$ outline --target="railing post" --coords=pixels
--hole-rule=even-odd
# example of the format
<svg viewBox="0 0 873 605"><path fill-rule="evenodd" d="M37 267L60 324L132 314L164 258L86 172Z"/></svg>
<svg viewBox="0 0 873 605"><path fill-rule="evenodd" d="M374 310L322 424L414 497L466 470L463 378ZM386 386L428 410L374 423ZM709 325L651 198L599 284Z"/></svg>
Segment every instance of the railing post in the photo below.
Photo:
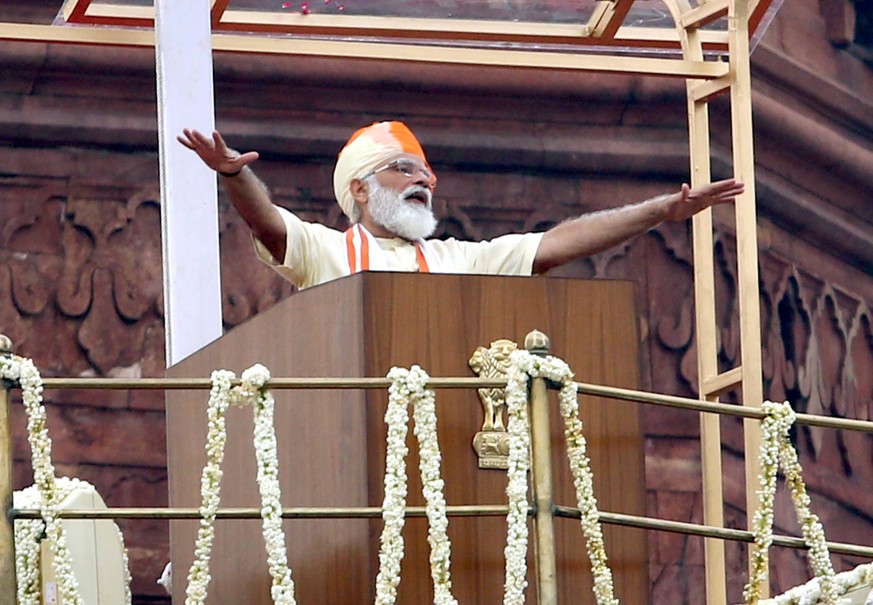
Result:
<svg viewBox="0 0 873 605"><path fill-rule="evenodd" d="M551 448L548 394L546 380L542 378L533 378L531 382L530 405L533 498L536 506L536 514L534 518L534 548L536 564L537 601L539 605L556 605L558 601L557 594L557 573L554 531L554 509L551 462ZM548 337L539 331L533 331L525 338L525 347L531 354L544 356L548 354L550 345Z"/></svg>
<svg viewBox="0 0 873 605"><path fill-rule="evenodd" d="M12 472L12 458L13 450L11 426L11 402L8 385L0 379L0 505L2 512L0 519L0 602L15 605L17 601L14 536L13 524L8 513L12 508L13 485ZM12 341L0 333L0 356L9 356L12 352Z"/></svg>

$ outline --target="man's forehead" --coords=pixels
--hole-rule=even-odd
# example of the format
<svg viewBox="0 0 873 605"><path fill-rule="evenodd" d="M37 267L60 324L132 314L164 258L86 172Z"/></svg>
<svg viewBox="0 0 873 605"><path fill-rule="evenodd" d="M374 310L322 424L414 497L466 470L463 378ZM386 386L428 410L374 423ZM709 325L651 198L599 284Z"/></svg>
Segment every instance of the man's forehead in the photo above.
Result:
<svg viewBox="0 0 873 605"><path fill-rule="evenodd" d="M425 161L421 157L415 154L404 152L402 152L395 155L388 159L385 163L389 163L401 160L406 160L418 163L422 163Z"/></svg>

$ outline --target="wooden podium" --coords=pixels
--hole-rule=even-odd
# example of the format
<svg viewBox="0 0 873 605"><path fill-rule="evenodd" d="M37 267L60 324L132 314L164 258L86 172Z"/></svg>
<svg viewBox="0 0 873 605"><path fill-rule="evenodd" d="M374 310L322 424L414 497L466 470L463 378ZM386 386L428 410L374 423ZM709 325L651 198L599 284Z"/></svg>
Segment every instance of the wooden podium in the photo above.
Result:
<svg viewBox="0 0 873 605"><path fill-rule="evenodd" d="M258 362L266 365L274 376L383 377L394 366L419 365L433 377L474 376L467 363L475 349L505 337L522 345L526 334L536 328L550 336L553 353L567 361L580 381L630 388L638 387L639 374L637 321L632 283L599 280L381 273L362 273L295 294L168 370L170 377L203 377L220 368L240 372ZM385 390L276 390L275 395L283 505L287 507L381 506L385 450ZM289 560L300 605L364 605L373 603L381 519L286 520L284 524ZM640 515L645 513L643 446L636 404L584 397L580 399L600 510ZM505 504L506 471L480 469L470 441L482 425L483 411L475 389L437 390L438 427L447 504ZM453 591L460 604L485 605L502 602L505 534L504 517L449 517ZM209 603L271 604L266 558L259 520L217 520ZM174 391L167 395L170 507L199 507L199 477L205 461L206 392ZM228 414L228 437L222 486L222 507L260 507L252 442L252 410L233 409ZM648 603L647 540L643 530L605 526L605 540L618 597L625 605ZM581 528L578 520L555 520L561 603L595 603ZM421 605L432 601L425 519L408 519L404 532L407 545L397 603ZM171 554L175 575L173 603L183 603L198 521L171 522ZM563 423L553 394L552 435L556 503L576 506L563 440ZM422 505L415 440L410 429L409 505ZM536 603L534 575L529 571L528 603Z"/></svg>

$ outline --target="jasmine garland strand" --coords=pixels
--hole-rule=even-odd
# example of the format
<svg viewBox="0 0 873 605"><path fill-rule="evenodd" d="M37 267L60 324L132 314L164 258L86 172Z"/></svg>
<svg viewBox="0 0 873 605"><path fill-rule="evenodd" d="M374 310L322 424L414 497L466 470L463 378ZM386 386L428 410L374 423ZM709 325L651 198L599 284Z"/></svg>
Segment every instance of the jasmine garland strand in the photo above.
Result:
<svg viewBox="0 0 873 605"><path fill-rule="evenodd" d="M425 388L430 376L419 367L413 366L405 379L415 393L412 398L413 403L414 433L418 439L419 447L419 465L428 522L428 540L430 548L429 558L434 589L434 605L458 605L451 592L450 562L451 546L447 533L448 523L444 493L444 482L440 476L441 456L437 435L437 423L434 391Z"/></svg>
<svg viewBox="0 0 873 605"><path fill-rule="evenodd" d="M393 382L389 388L389 397L385 417L387 428L386 461L383 502L382 506L383 528L380 538L379 569L376 580L376 605L392 605L396 600L396 594L400 579L401 562L404 555L404 541L402 535L407 492L406 457L408 450L406 443L408 424L408 403L412 394L407 384L402 380L404 373L402 369L393 368L387 376Z"/></svg>
<svg viewBox="0 0 873 605"><path fill-rule="evenodd" d="M528 473L530 469L530 424L528 414L528 393L529 373L523 370L518 358L512 359L508 369L505 399L507 405L509 444L507 482L506 490L509 509L507 517L507 542L504 550L505 562L504 605L523 605L525 601L524 592L527 586L527 552L529 532L527 523L529 503L528 498Z"/></svg>
<svg viewBox="0 0 873 605"><path fill-rule="evenodd" d="M208 406L207 461L201 476L201 524L195 544L195 558L188 575L186 605L203 605L210 580L209 564L214 536L214 522L220 499L219 495L226 436L226 412L229 406L253 406L255 419L254 444L258 466L258 481L262 502L262 523L269 569L272 578L271 595L275 604L295 605L294 586L287 564L287 555L281 523L281 497L278 478L278 462L274 422L274 401L272 395L264 388L270 377L269 371L263 365L257 364L243 373L241 386L231 389L234 373L224 370L212 372L212 386Z"/></svg>
<svg viewBox="0 0 873 605"><path fill-rule="evenodd" d="M435 403L435 396L432 390L426 388L429 377L419 366L413 366L410 370L394 367L388 374L391 383L385 421L388 427L383 506L383 530L380 541L380 566L376 582L376 605L392 605L395 601L404 549L402 531L405 521L404 513L407 493L406 457L408 450L406 443L409 416L408 409L412 404L415 424L414 432L418 439L420 456L420 469L429 525L428 534L431 574L434 585L434 605L458 605L451 593L450 561L451 547L447 532L448 523L444 493L444 483L440 474L441 456L437 439Z"/></svg>
<svg viewBox="0 0 873 605"><path fill-rule="evenodd" d="M752 563L749 582L745 587L744 596L747 605L756 605L760 599L761 588L769 576L769 561L768 552L772 542L773 513L777 473L781 463L790 490L797 517L801 524L804 540L810 547L810 559L813 572L818 578L818 601L827 605L837 605L840 589L836 580L822 526L810 509L810 500L802 479L802 470L795 450L790 442L789 431L795 420L795 414L788 402L780 404L767 401L761 406L766 415L761 424L762 438L760 457L761 474L758 478L762 487L758 490L759 506L753 518L754 545L751 556Z"/></svg>
<svg viewBox="0 0 873 605"><path fill-rule="evenodd" d="M563 385L559 394L560 411L565 420L565 435L568 446L568 455L577 495L577 502L581 512L581 523L586 542L587 552L592 565L593 582L595 595L598 605L618 605L619 601L615 598L612 573L607 563L607 558L593 484L593 475L587 455L587 443L583 433L583 424L579 416L577 389L571 372L567 366L563 378Z"/></svg>
<svg viewBox="0 0 873 605"><path fill-rule="evenodd" d="M795 587L782 594L772 598L760 601L760 605L815 605L822 600L821 578L814 578L804 584ZM839 573L834 578L837 594L844 595L848 592L860 589L867 591L867 597L865 603L873 603L873 591L869 590L873 582L873 563L867 563L858 566L854 569Z"/></svg>
<svg viewBox="0 0 873 605"><path fill-rule="evenodd" d="M564 361L551 356L536 356L527 351L518 350L511 353L506 395L507 406L510 414L510 476L507 491L510 501L506 555L507 572L504 601L505 605L519 605L523 603L524 577L526 570L527 528L526 524L527 506L527 471L529 467L529 422L526 415L528 377L544 378L562 385L559 394L560 409L565 421L565 435L568 445L568 455L581 515L581 523L586 542L586 548L592 566L593 588L598 605L619 605L614 593L613 576L608 564L593 486L593 476L587 454L582 422L578 415L577 389L572 371ZM524 427L511 428L514 422L524 423ZM520 516L524 506L524 523Z"/></svg>
<svg viewBox="0 0 873 605"><path fill-rule="evenodd" d="M225 416L231 401L230 389L232 381L235 377L233 373L225 370L216 370L211 375L212 386L207 409L208 425L206 445L207 461L201 473L201 488L200 525L195 543L194 558L187 578L186 605L202 605L205 601L210 580L209 567L215 532L214 521L220 501L220 484L223 473L221 468L227 436Z"/></svg>
<svg viewBox="0 0 873 605"><path fill-rule="evenodd" d="M0 378L16 383L20 386L23 402L28 419L27 424L28 440L31 448L34 485L39 493L39 506L47 540L54 557L53 565L61 601L67 605L83 605L78 588L78 583L73 573L71 557L66 544L66 532L58 517L58 506L62 499L59 495L54 468L51 458L51 443L46 426L46 411L42 400L43 384L40 374L31 360L14 355L0 357ZM19 593L19 599L23 605L39 598L39 587L29 573Z"/></svg>
<svg viewBox="0 0 873 605"><path fill-rule="evenodd" d="M261 500L262 527L267 554L268 566L272 578L271 595L274 603L285 605L295 604L294 590L295 586L288 566L284 532L282 528L282 510L280 492L278 461L278 445L275 431L274 414L275 402L271 393L263 388L271 376L264 366L257 365L242 374L242 390L249 389L255 392L247 393L247 397L254 402L254 443L258 469L257 478Z"/></svg>

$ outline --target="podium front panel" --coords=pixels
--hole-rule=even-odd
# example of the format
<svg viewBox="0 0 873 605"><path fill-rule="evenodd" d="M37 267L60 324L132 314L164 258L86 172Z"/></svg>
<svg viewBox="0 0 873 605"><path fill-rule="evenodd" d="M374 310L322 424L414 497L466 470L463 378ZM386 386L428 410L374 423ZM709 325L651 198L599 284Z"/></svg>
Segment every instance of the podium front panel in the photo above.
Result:
<svg viewBox="0 0 873 605"><path fill-rule="evenodd" d="M638 335L632 283L618 281L381 273L371 271L297 293L239 327L168 371L168 376L201 377L220 367L240 371L261 362L276 376L385 376L391 367L418 364L433 377L474 376L467 363L475 349L505 337L523 345L525 335L536 328L550 336L552 353L568 362L580 381L629 388L639 387ZM381 506L385 451L385 390L292 391L275 389L283 506ZM285 520L286 543L300 603L372 604L382 520ZM643 446L636 404L581 396L580 403L600 510L633 514L645 514ZM483 411L475 389L438 389L436 398L447 504L505 504L506 471L480 468L470 442L482 425ZM460 603L489 603L502 601L505 517L450 517L453 592ZM259 521L218 521L209 602L270 603L268 571ZM167 395L171 506L199 506L199 474L204 463L206 393L180 390ZM644 530L606 526L605 539L618 596L622 603L644 605L648 600L647 539ZM222 506L259 507L251 439L251 410L234 409L229 417ZM560 601L593 604L590 571L579 521L556 518ZM404 533L406 548L398 604L432 602L425 519L408 519ZM171 553L175 571L174 602L183 604L186 574L192 560L197 522L171 523ZM556 503L576 506L564 445L563 426L553 394L551 421ZM423 505L415 442L410 429L409 505ZM537 602L531 570L527 603Z"/></svg>

